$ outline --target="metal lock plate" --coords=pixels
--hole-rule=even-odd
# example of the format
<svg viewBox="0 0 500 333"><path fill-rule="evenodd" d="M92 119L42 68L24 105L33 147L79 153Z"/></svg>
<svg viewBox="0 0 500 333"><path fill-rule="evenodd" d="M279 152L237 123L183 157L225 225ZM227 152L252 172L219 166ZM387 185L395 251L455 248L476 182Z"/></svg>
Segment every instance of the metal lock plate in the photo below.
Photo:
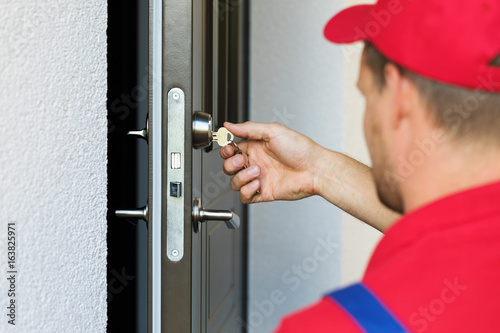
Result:
<svg viewBox="0 0 500 333"><path fill-rule="evenodd" d="M185 123L184 119L185 115L185 96L183 91L178 88L172 88L168 94L167 148L168 154L168 160L167 164L169 168L167 174L166 184L179 184L178 189L174 194L170 188L170 195L167 196L167 257L174 262L179 261L183 258L184 252L184 199L180 190L180 185L184 181L185 165L185 139ZM174 186L174 193L177 187Z"/></svg>

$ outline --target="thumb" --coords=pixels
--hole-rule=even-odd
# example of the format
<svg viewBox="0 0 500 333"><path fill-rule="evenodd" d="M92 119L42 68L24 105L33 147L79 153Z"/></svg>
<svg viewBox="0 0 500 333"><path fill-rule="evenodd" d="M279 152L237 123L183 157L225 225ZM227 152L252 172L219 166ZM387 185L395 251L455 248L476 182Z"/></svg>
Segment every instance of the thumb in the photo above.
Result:
<svg viewBox="0 0 500 333"><path fill-rule="evenodd" d="M227 122L224 123L224 127L225 127L232 133L236 136L242 138L246 139L247 138L255 140L268 140L270 136L270 124L251 122L249 121L244 123L239 124L235 124Z"/></svg>

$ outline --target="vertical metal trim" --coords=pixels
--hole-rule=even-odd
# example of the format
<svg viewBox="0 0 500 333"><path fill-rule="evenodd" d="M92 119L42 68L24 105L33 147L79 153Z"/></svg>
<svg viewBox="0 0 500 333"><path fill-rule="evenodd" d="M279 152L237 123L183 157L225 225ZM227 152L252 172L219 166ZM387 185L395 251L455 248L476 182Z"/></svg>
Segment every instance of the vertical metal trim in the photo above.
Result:
<svg viewBox="0 0 500 333"><path fill-rule="evenodd" d="M162 200L161 247L161 332L167 333L174 332L191 332L192 312L192 238L191 201L192 191L192 180L191 176L192 166L192 132L191 128L192 116L192 64L193 60L192 23L192 0L163 0L162 21L162 106L163 110L162 123L162 139L163 143L162 154L162 182L164 187ZM186 147L182 153L185 161L183 181L184 217L184 254L182 260L174 262L168 258L167 253L168 221L170 217L166 209L169 197L167 180L171 175L171 171L168 161L169 156L167 148L171 135L167 117L170 111L167 98L169 91L174 88L182 89L185 95L185 114L180 118L185 120L185 130L181 137Z"/></svg>
<svg viewBox="0 0 500 333"><path fill-rule="evenodd" d="M161 244L162 198L162 187L163 183L162 178L162 20L162 0L153 0L153 23L152 27L153 31L152 79L153 93L152 126L150 136L150 142L152 145L153 154L152 159L152 208L150 226L152 229L152 326L152 332L156 333L161 331Z"/></svg>
<svg viewBox="0 0 500 333"><path fill-rule="evenodd" d="M220 6L219 4L219 0L215 0L213 3L212 35L212 84L213 88L212 92L219 87L219 42L218 44L219 36L220 13L219 10ZM219 126L220 124L218 104L218 95L212 94L212 117L214 126Z"/></svg>

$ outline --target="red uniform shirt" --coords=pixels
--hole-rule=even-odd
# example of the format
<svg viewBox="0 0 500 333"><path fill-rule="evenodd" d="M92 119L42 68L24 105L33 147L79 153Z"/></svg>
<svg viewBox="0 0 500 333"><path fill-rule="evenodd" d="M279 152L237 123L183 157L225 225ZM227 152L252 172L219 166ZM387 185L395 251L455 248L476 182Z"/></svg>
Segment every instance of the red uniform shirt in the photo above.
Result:
<svg viewBox="0 0 500 333"><path fill-rule="evenodd" d="M441 333L446 332L500 332L500 289L497 285L500 281L500 182L451 195L405 215L388 230L373 254L362 281L411 332ZM303 310L284 318L277 333L305 332L339 332L346 333L363 331L344 309L328 296L317 303Z"/></svg>

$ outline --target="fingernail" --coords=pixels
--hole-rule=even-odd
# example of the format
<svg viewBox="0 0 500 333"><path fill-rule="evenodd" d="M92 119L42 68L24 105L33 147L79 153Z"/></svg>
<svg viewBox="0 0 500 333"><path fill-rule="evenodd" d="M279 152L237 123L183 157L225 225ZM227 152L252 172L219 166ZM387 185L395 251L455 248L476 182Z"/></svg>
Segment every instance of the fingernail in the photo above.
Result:
<svg viewBox="0 0 500 333"><path fill-rule="evenodd" d="M243 167L243 166L245 162L245 160L243 156L239 155L238 155L234 157L233 162L234 166L237 167Z"/></svg>
<svg viewBox="0 0 500 333"><path fill-rule="evenodd" d="M222 150L222 154L223 158L227 158L228 156L226 151L226 147L223 147Z"/></svg>
<svg viewBox="0 0 500 333"><path fill-rule="evenodd" d="M248 174L253 177L258 176L259 172L260 171L258 166L256 165L251 166L248 170Z"/></svg>

